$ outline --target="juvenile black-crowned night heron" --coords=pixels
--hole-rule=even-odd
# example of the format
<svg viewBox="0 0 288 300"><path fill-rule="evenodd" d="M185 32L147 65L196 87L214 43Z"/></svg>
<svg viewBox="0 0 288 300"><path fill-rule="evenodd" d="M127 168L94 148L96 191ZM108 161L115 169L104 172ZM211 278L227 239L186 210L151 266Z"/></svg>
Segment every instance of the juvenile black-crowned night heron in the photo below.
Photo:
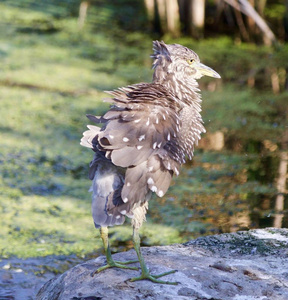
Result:
<svg viewBox="0 0 288 300"><path fill-rule="evenodd" d="M177 284L157 279L176 270L157 275L151 275L143 259L140 248L140 240L138 231L144 221L148 206L148 202L153 192L162 198L168 189L173 175L178 175L181 164L185 163L186 157L192 159L194 147L200 138L201 133L205 132L201 115L201 98L199 94L198 84L196 80L205 75L220 78L218 73L201 63L197 54L186 47L176 44L167 45L163 42L155 41L153 45L153 67L154 71L152 83L140 83L109 92L113 99L107 100L113 104L105 116L98 117L86 115L92 121L103 124L102 128L90 125L88 131L84 132L81 145L92 148L95 153L90 165L89 176L92 181L92 212L95 226L100 229L107 260L107 264L94 272L94 274L110 267L116 267L128 269L137 269L126 265L130 262L120 262L114 261L111 255L108 239L108 226L122 225L126 216L132 219L134 245L141 267L141 276L130 279L133 281L147 279L160 283Z"/></svg>

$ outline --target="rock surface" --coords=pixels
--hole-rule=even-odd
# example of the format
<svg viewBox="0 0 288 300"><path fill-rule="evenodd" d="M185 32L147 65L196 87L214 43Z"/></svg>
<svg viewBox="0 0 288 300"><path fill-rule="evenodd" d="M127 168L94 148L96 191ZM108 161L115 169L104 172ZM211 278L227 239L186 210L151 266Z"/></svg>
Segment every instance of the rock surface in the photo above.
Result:
<svg viewBox="0 0 288 300"><path fill-rule="evenodd" d="M143 254L151 273L155 274L174 269L179 271L162 279L179 282L178 286L156 284L146 280L134 282L129 282L129 278L139 275L138 271L111 268L91 277L91 272L105 263L105 257L102 256L78 265L67 271L63 274L48 281L40 290L36 298L38 300L66 300L70 299L77 300L96 300L101 299L106 300L139 300L143 299L152 300L176 299L245 300L283 300L288 299L288 230L269 228L199 238L185 244L178 244L169 246L142 248ZM115 254L114 259L123 261L135 259L135 251L131 251Z"/></svg>

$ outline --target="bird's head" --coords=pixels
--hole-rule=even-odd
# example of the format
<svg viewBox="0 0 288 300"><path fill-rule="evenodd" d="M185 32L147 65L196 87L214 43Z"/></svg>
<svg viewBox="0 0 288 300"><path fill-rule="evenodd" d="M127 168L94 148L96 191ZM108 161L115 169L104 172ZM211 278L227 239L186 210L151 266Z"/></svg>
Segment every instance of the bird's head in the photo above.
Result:
<svg viewBox="0 0 288 300"><path fill-rule="evenodd" d="M195 52L188 48L177 44L171 44L167 45L163 42L155 41L153 43L153 48L154 54L150 57L154 58L153 67L155 70L154 76L154 80L158 80L163 81L167 80L171 75L182 81L186 79L199 79L203 76L208 76L216 78L221 78L219 74L215 71L209 67L201 63L199 57Z"/></svg>

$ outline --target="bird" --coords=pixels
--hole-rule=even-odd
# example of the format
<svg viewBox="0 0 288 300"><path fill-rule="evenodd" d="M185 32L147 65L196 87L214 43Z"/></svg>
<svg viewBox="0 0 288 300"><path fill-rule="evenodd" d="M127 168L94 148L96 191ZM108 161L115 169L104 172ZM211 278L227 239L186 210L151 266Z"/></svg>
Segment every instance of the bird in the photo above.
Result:
<svg viewBox="0 0 288 300"><path fill-rule="evenodd" d="M103 116L86 115L89 120L97 125L87 125L88 130L84 132L80 144L93 150L95 155L90 163L89 177L92 181L92 214L95 227L100 229L100 235L103 242L107 263L93 272L91 276L112 267L127 269L140 270L136 267L127 266L131 263L140 262L141 274L129 281L150 280L155 283L170 284L177 284L177 282L164 281L158 278L177 272L173 270L156 275L151 274L144 260L141 252L139 230L145 220L149 201L153 193L162 198L169 188L173 175L179 176L180 168L188 159L192 159L194 149L205 130L201 114L201 99L199 86L197 80L206 75L215 78L222 78L216 71L200 62L199 56L192 50L179 44L166 44L162 41L153 41L152 68L154 70L152 82L134 84L107 92L111 96L105 101L111 104L109 109ZM123 262L113 260L110 248L108 234L108 227L123 224L126 217L130 218L133 229L132 239L138 260Z"/></svg>

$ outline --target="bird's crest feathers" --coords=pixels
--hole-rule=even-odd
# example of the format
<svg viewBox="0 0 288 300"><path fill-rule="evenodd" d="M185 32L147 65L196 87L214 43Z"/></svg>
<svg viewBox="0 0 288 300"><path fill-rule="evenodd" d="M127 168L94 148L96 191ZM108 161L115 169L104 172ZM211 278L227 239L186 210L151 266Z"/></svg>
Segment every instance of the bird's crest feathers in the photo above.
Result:
<svg viewBox="0 0 288 300"><path fill-rule="evenodd" d="M154 53L150 57L154 59L153 68L154 68L160 63L164 61L166 61L170 63L172 62L170 53L166 45L163 41L159 42L160 41L153 41L153 51Z"/></svg>

